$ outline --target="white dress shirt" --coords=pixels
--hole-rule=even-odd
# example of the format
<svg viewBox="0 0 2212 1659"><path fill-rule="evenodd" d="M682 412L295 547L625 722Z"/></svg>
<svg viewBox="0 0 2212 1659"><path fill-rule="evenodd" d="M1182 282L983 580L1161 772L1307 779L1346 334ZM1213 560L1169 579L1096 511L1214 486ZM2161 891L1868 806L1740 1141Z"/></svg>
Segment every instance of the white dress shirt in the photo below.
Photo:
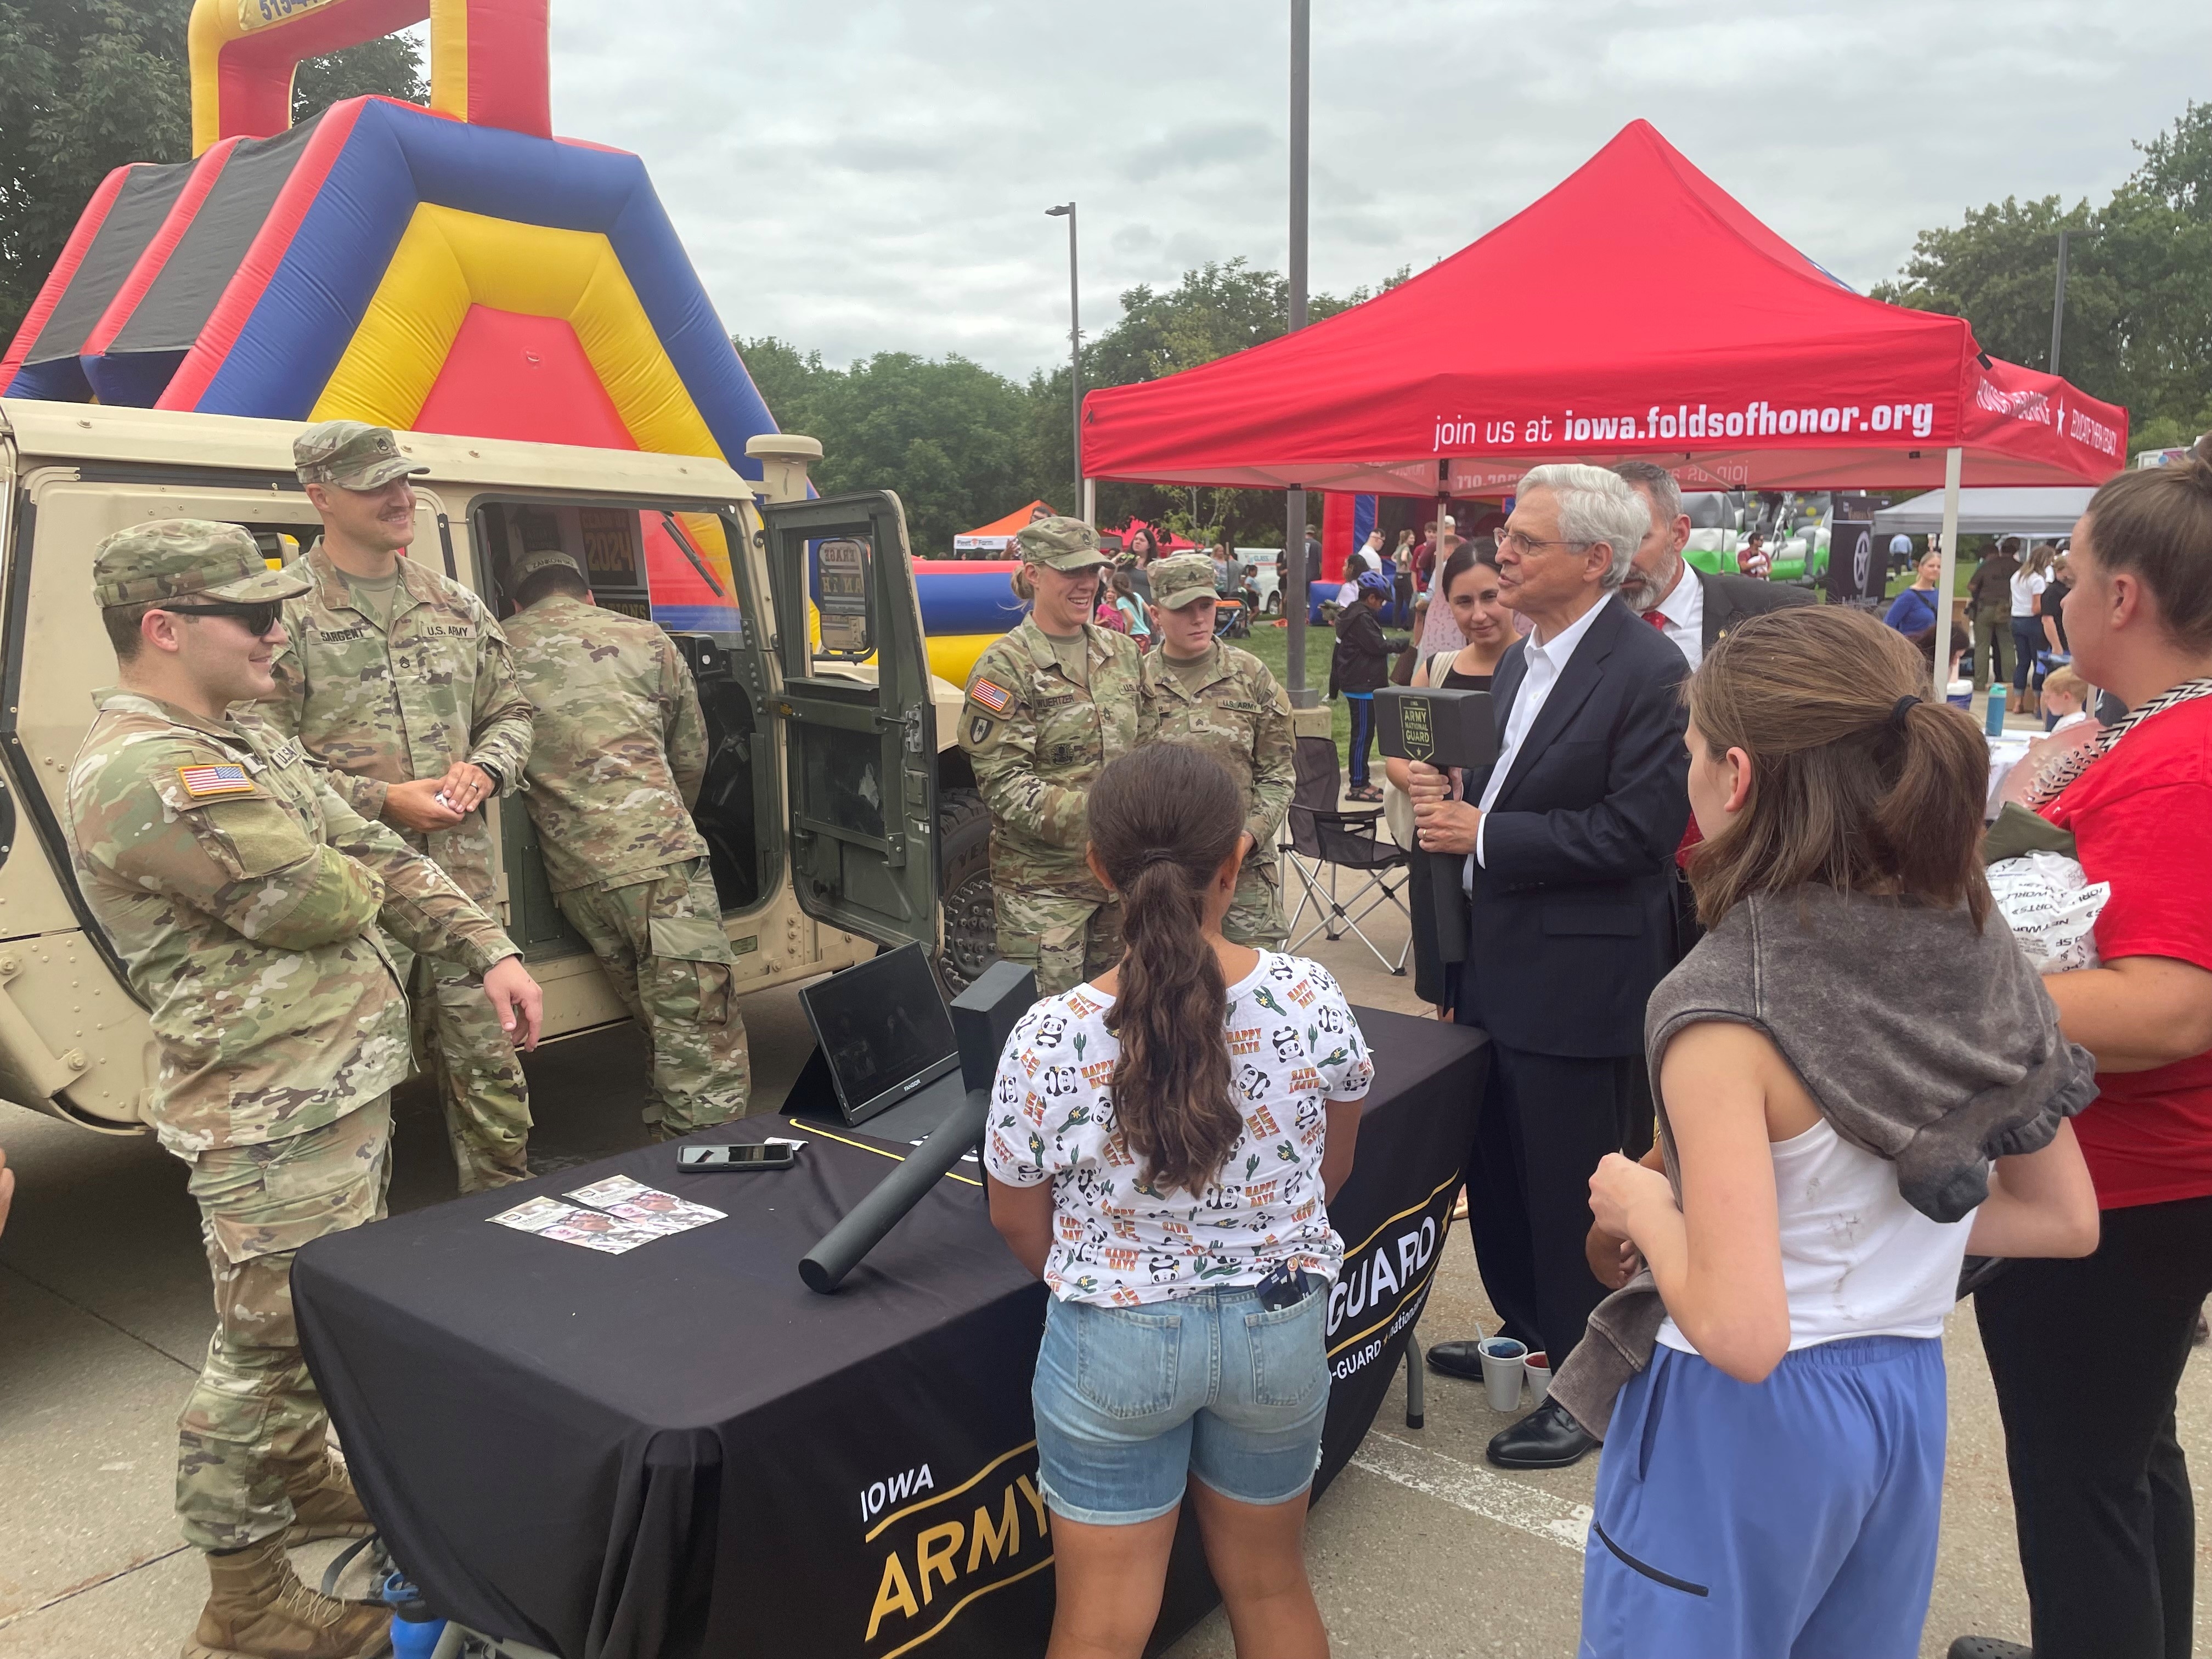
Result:
<svg viewBox="0 0 2212 1659"><path fill-rule="evenodd" d="M1525 639L1526 673L1509 714L1499 756L1491 772L1478 805L1484 817L1479 822L1475 848L1463 869L1463 888L1471 894L1477 864L1487 866L1484 854L1484 836L1490 811L1518 758L1520 750L1573 653L1613 595L1609 591L1573 623L1543 644L1532 634Z"/></svg>
<svg viewBox="0 0 2212 1659"><path fill-rule="evenodd" d="M1674 589L1654 608L1665 618L1664 634L1681 651L1693 673L1702 662L1703 587L1694 569L1685 562Z"/></svg>

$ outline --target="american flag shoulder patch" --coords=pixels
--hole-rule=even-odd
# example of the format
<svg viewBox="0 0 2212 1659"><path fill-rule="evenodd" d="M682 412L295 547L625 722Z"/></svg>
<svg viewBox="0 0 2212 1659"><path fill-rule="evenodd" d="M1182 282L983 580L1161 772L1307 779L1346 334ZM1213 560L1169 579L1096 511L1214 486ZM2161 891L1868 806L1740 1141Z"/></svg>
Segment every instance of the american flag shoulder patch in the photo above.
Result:
<svg viewBox="0 0 2212 1659"><path fill-rule="evenodd" d="M189 799L202 799L257 793L257 787L241 766L234 765L179 766L177 770L181 784Z"/></svg>
<svg viewBox="0 0 2212 1659"><path fill-rule="evenodd" d="M988 678L978 678L969 688L969 696L980 705L1000 715L1005 714L1012 704L1013 697L1011 692Z"/></svg>

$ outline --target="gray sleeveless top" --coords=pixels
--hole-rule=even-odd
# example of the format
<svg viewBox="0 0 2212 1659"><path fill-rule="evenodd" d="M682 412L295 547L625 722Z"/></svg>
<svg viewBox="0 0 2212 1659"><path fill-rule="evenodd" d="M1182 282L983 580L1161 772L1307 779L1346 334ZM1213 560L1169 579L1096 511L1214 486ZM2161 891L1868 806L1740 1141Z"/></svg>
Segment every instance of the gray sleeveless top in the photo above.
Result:
<svg viewBox="0 0 2212 1659"><path fill-rule="evenodd" d="M1662 1131L1667 1115L1657 1078L1668 1042L1686 1025L1711 1019L1750 1025L1777 1045L1840 1138L1895 1165L1900 1195L1939 1223L1959 1220L1986 1199L1989 1162L2038 1150L2096 1096L2094 1058L2059 1034L2055 1006L2000 914L1977 931L1967 911L1810 886L1740 902L1656 989L1646 1010L1646 1057ZM1598 1306L1583 1340L1556 1373L1550 1395L1601 1439L1620 1388L1649 1364L1665 1311L1648 1270ZM1669 1134L1662 1134L1669 1179L1680 1190Z"/></svg>

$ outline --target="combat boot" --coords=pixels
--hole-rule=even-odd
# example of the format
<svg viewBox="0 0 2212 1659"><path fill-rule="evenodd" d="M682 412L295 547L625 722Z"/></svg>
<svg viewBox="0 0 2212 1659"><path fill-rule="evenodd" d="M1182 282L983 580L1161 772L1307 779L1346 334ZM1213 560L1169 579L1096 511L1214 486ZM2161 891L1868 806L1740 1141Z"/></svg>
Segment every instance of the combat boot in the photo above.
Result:
<svg viewBox="0 0 2212 1659"><path fill-rule="evenodd" d="M371 1659L389 1650L390 1611L370 1604L342 1601L318 1594L298 1578L286 1557L282 1538L273 1535L244 1549L227 1554L208 1556L212 1592L192 1636L183 1647L181 1659Z"/></svg>
<svg viewBox="0 0 2212 1659"><path fill-rule="evenodd" d="M325 1451L306 1472L295 1478L288 1475L285 1486L295 1515L283 1538L288 1549L319 1540L365 1538L377 1529L360 1502L345 1466Z"/></svg>

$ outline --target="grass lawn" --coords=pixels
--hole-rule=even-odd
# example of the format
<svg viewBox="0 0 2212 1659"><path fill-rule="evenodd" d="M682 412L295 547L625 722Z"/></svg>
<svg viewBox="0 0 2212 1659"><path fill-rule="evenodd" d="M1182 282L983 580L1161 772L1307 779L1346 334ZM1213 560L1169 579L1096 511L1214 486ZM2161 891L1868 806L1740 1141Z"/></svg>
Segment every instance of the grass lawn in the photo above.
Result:
<svg viewBox="0 0 2212 1659"><path fill-rule="evenodd" d="M1323 705L1333 711L1333 730L1339 751L1348 767L1350 718L1348 704L1340 697L1330 703L1325 696L1335 637L1331 630L1309 625L1306 635L1306 684L1323 696ZM1267 665L1280 684L1288 685L1286 665L1288 629L1263 622L1255 626L1246 639L1231 642L1249 650ZM1379 781L1380 765L1370 750L1370 770Z"/></svg>

